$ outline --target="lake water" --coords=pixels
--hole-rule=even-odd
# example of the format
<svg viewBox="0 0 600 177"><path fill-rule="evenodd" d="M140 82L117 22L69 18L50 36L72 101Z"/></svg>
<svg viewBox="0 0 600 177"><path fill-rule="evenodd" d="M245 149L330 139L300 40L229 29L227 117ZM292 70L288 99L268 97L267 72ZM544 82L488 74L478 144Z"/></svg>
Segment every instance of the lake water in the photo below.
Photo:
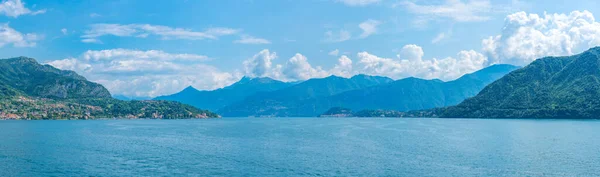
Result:
<svg viewBox="0 0 600 177"><path fill-rule="evenodd" d="M558 120L494 120L472 119L380 119L360 118L338 119L297 118L264 119L252 118L226 118L211 120L107 120L85 121L0 121L0 176L600 176L600 121Z"/></svg>

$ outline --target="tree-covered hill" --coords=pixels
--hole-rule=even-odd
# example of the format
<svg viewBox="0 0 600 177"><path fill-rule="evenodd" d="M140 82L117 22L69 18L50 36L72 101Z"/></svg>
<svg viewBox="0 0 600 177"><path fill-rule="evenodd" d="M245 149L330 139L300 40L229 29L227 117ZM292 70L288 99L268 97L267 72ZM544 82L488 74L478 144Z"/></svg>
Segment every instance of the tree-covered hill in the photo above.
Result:
<svg viewBox="0 0 600 177"><path fill-rule="evenodd" d="M74 98L110 98L111 96L108 90L99 84L88 81L83 77L72 71L66 71L57 69L49 65L41 65L31 58L21 57L16 58L6 59L0 60L0 81L7 87L11 87L24 93L30 96L61 99Z"/></svg>
<svg viewBox="0 0 600 177"><path fill-rule="evenodd" d="M523 68L510 73L486 87L475 97L468 99L456 106L447 108L441 117L465 117L488 118L600 118L600 46L577 55L562 57L546 57L535 61Z"/></svg>
<svg viewBox="0 0 600 177"><path fill-rule="evenodd" d="M19 58L0 59L0 119L84 119L107 118L197 118L219 117L217 114L180 103L168 101L123 101L112 98L108 90L101 85L87 80L74 72L57 69L49 65L41 65L32 58L18 57Z"/></svg>

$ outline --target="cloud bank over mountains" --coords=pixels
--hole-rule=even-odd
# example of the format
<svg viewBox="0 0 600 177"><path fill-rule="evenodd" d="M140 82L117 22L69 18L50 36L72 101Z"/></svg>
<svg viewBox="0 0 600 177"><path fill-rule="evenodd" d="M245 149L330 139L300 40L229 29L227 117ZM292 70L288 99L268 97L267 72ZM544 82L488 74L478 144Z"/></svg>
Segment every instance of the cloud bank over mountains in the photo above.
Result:
<svg viewBox="0 0 600 177"><path fill-rule="evenodd" d="M185 87L191 85L199 89L212 89L226 86L239 77L237 77L230 73L224 72L213 66L204 64L202 62L210 59L206 56L193 54L179 54L169 53L158 50L147 50L147 51L123 49L111 49L98 51L90 50L86 51L78 57L52 61L46 63L58 68L63 69L73 70L91 80L102 84L114 94L120 94L134 96L156 96L179 91Z"/></svg>
<svg viewBox="0 0 600 177"><path fill-rule="evenodd" d="M351 54L339 52L343 47L330 52L328 60L337 60L336 64L330 68L324 68L310 63L318 59L298 53L292 56L280 56L274 51L267 49L259 51L253 56L248 56L241 65L239 70L232 72L225 72L216 67L204 63L210 56L180 53L170 53L158 50L145 51L124 49L90 50L77 57L47 62L57 68L74 70L92 80L105 85L112 93L139 96L155 96L174 93L190 85L199 89L216 89L230 84L238 80L244 75L252 77L269 77L284 81L298 81L335 75L347 77L357 74L379 75L399 79L407 77L415 77L431 79L453 80L463 75L483 68L492 64L503 63L523 66L538 58L545 56L554 56L571 55L600 44L600 25L590 11L574 11L568 14L535 14L520 12L507 15L500 33L481 39L481 48L458 51L455 55L442 58L427 58L426 52L430 50L414 44L403 45L396 56L381 56L368 51L362 51ZM234 29L222 28L203 31L196 31L152 25L132 25L102 24L91 27L81 38L86 39L97 40L101 37L107 35L130 37L144 37L151 35L169 39L182 38L194 40L215 38L225 35L240 34ZM449 16L443 12L434 15L461 21L478 21L485 20L486 16L480 15L475 18L467 18L468 14ZM329 42L343 42L351 38L344 31L336 32L330 31L326 34ZM367 21L361 27L364 32L361 36L366 37L376 32L377 21ZM261 40L246 36L237 43L268 44L269 40ZM379 1L339 1L353 6L368 5ZM0 44L20 45L20 41L27 41L25 36L5 42L0 40ZM0 29L0 36L16 36L5 24L5 30ZM435 7L426 7L413 4L407 4L410 8L430 10ZM487 7L486 3L477 5Z"/></svg>

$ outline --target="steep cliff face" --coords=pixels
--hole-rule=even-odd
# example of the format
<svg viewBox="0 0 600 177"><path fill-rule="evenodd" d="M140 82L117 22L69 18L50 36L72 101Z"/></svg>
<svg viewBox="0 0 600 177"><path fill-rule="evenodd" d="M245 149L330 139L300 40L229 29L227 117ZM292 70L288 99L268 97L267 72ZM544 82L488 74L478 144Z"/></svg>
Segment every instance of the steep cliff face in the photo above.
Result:
<svg viewBox="0 0 600 177"><path fill-rule="evenodd" d="M24 57L13 58L0 60L0 82L4 83L5 87L11 87L28 95L47 98L62 99L85 98L110 98L111 96L108 90L99 84L88 81L83 77L72 71L68 71L60 70L48 65L42 65L35 61L35 59Z"/></svg>

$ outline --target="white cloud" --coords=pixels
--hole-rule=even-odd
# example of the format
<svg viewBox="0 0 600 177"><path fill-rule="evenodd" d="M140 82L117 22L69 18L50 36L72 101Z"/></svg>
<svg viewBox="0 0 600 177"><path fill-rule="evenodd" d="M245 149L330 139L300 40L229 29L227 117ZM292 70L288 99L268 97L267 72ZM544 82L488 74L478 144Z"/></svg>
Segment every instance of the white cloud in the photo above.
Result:
<svg viewBox="0 0 600 177"><path fill-rule="evenodd" d="M443 33L439 33L436 37L432 39L431 43L434 44L435 44L441 41L446 38L447 38L447 37L446 33L442 32Z"/></svg>
<svg viewBox="0 0 600 177"><path fill-rule="evenodd" d="M327 42L331 42L333 43L338 42L342 42L350 39L351 37L351 35L349 31L344 30L340 30L340 31L336 33L332 31L328 31L325 33L325 37L324 41Z"/></svg>
<svg viewBox="0 0 600 177"><path fill-rule="evenodd" d="M0 47L11 44L16 47L32 47L36 45L36 41L40 40L42 38L36 34L32 33L30 33L24 34L10 27L8 23L3 23L5 24L0 24Z"/></svg>
<svg viewBox="0 0 600 177"><path fill-rule="evenodd" d="M190 85L199 89L214 89L222 87L232 83L239 78L233 74L221 71L215 67L201 63L201 61L206 60L207 56L192 54L175 54L157 50L149 50L145 51L124 49L100 50L99 51L91 50L87 51L77 58L69 58L61 60L50 61L49 64L61 69L73 70L91 80L102 84L114 94L121 94L129 96L148 96L153 97L166 94L171 94L177 92Z"/></svg>
<svg viewBox="0 0 600 177"><path fill-rule="evenodd" d="M89 64L81 62L76 58L65 58L67 59L57 60L51 61L46 64L48 64L53 66L64 70L79 71L86 71L92 68L93 67Z"/></svg>
<svg viewBox="0 0 600 177"><path fill-rule="evenodd" d="M376 20L369 19L369 20L363 22L359 24L359 28L362 29L363 33L360 36L360 38L365 38L377 32L377 26L381 24L381 22Z"/></svg>
<svg viewBox="0 0 600 177"><path fill-rule="evenodd" d="M204 61L208 59L207 56L192 54L172 54L159 50L149 50L145 51L125 49L111 49L109 50L88 50L82 55L83 59L96 61L101 60L106 60L125 59L129 58L142 59L163 60L170 61L168 60L197 61Z"/></svg>
<svg viewBox="0 0 600 177"><path fill-rule="evenodd" d="M463 22L486 21L491 18L487 14L493 11L492 6L489 0L471 0L465 3L460 0L446 0L444 4L434 5L420 5L410 1L406 1L399 3L402 5L411 13L428 17L433 18L447 18L459 22Z"/></svg>
<svg viewBox="0 0 600 177"><path fill-rule="evenodd" d="M492 63L507 63L519 65L525 65L538 58L546 56L551 56L570 55L581 52L590 48L600 45L600 23L595 21L593 14L588 11L574 11L569 14L545 14L541 16L537 14L528 14L524 12L520 12L508 15L505 20L505 25L500 35L492 36L482 41L483 51L489 56Z"/></svg>
<svg viewBox="0 0 600 177"><path fill-rule="evenodd" d="M337 49L334 50L329 52L328 55L334 56L338 56L339 54L339 50Z"/></svg>
<svg viewBox="0 0 600 177"><path fill-rule="evenodd" d="M242 34L241 39L235 41L232 43L247 44L269 44L272 43L268 40L261 38L254 37L249 35L243 35Z"/></svg>
<svg viewBox="0 0 600 177"><path fill-rule="evenodd" d="M90 16L92 18L100 17L103 16L97 13L90 13L89 17Z"/></svg>
<svg viewBox="0 0 600 177"><path fill-rule="evenodd" d="M81 42L86 43L91 43L102 44L102 42L97 39L93 38L88 38L86 39L82 39Z"/></svg>
<svg viewBox="0 0 600 177"><path fill-rule="evenodd" d="M3 0L0 4L0 15L4 15L16 18L18 16L31 14L32 15L42 14L46 12L46 10L45 9L34 11L31 10L25 7L25 3L24 3L20 0Z"/></svg>
<svg viewBox="0 0 600 177"><path fill-rule="evenodd" d="M190 29L174 28L166 26L145 24L129 24L125 25L117 24L94 24L89 26L91 28L83 33L85 34L81 36L84 40L88 39L88 41L100 41L96 38L107 35L123 37L133 37L144 38L150 35L158 36L165 40L174 39L195 40L212 39L216 39L221 36L230 35L238 33L241 30L226 28L210 28L204 31L194 31Z"/></svg>
<svg viewBox="0 0 600 177"><path fill-rule="evenodd" d="M245 73L246 76L253 77L263 77L280 78L281 76L280 72L281 66L279 65L273 66L273 60L277 59L277 54L274 52L271 53L268 49L264 49L255 55L251 58L243 62Z"/></svg>
<svg viewBox="0 0 600 177"><path fill-rule="evenodd" d="M398 59L399 58L411 61L421 61L424 55L424 52L421 47L413 44L409 44L404 46L403 47L398 55Z"/></svg>
<svg viewBox="0 0 600 177"><path fill-rule="evenodd" d="M68 31L66 28L63 28L62 27L61 32L63 35L67 35Z"/></svg>
<svg viewBox="0 0 600 177"><path fill-rule="evenodd" d="M31 14L31 15L35 15L42 14L46 13L48 11L46 9L42 9L42 10L33 11Z"/></svg>
<svg viewBox="0 0 600 177"><path fill-rule="evenodd" d="M380 2L382 0L338 0L336 1L341 2L349 6L363 6L371 4Z"/></svg>
<svg viewBox="0 0 600 177"><path fill-rule="evenodd" d="M293 81L304 80L317 77L325 77L331 74L318 66L314 67L309 63L306 57L298 53L289 59L285 64L286 65L273 64L273 60L274 60L278 57L275 52L271 52L266 48L255 55L251 58L243 62L245 73L246 76L253 77L268 77L284 81Z"/></svg>
<svg viewBox="0 0 600 177"><path fill-rule="evenodd" d="M218 37L219 36L223 36L236 34L240 32L242 30L227 28L218 27L216 28L209 28L204 32L210 35Z"/></svg>
<svg viewBox="0 0 600 177"><path fill-rule="evenodd" d="M312 78L318 78L325 77L331 75L320 67L313 68L308 61L306 57L301 54L297 53L291 58L287 62L282 71L287 80L306 80Z"/></svg>
<svg viewBox="0 0 600 177"><path fill-rule="evenodd" d="M362 52L358 53L359 63L362 68L357 72L373 75L387 76L396 79L414 76L415 77L430 79L438 78L444 80L450 80L455 79L467 73L474 72L484 67L488 59L484 55L472 50L468 51L460 51L456 57L449 57L442 59L437 59L435 58L427 60L423 59L424 53L421 47L414 45L407 45L402 48L398 59L385 58L374 55L367 52Z"/></svg>
<svg viewBox="0 0 600 177"><path fill-rule="evenodd" d="M330 70L330 72L333 75L344 77L350 77L354 74L353 69L353 63L351 59L344 55L343 55L338 59L338 63Z"/></svg>
<svg viewBox="0 0 600 177"><path fill-rule="evenodd" d="M397 79L414 76L415 77L430 79L438 78L444 80L450 80L455 79L467 73L474 72L485 67L487 62L487 56L472 50L458 52L455 57L448 57L441 59L424 59L424 50L419 46L411 44L412 45L405 45L400 52L397 59L380 57L366 52L362 52L358 53L358 62L354 63L350 58L344 55L339 57L336 64L331 69L325 70L319 66L314 67L309 62L307 57L298 53L293 56L283 65L274 64L274 60L278 57L275 53L265 49L244 62L245 75L252 77L269 77L284 81L295 81L326 77L330 75L335 75L343 77L349 77L360 73L364 74L385 76Z"/></svg>

